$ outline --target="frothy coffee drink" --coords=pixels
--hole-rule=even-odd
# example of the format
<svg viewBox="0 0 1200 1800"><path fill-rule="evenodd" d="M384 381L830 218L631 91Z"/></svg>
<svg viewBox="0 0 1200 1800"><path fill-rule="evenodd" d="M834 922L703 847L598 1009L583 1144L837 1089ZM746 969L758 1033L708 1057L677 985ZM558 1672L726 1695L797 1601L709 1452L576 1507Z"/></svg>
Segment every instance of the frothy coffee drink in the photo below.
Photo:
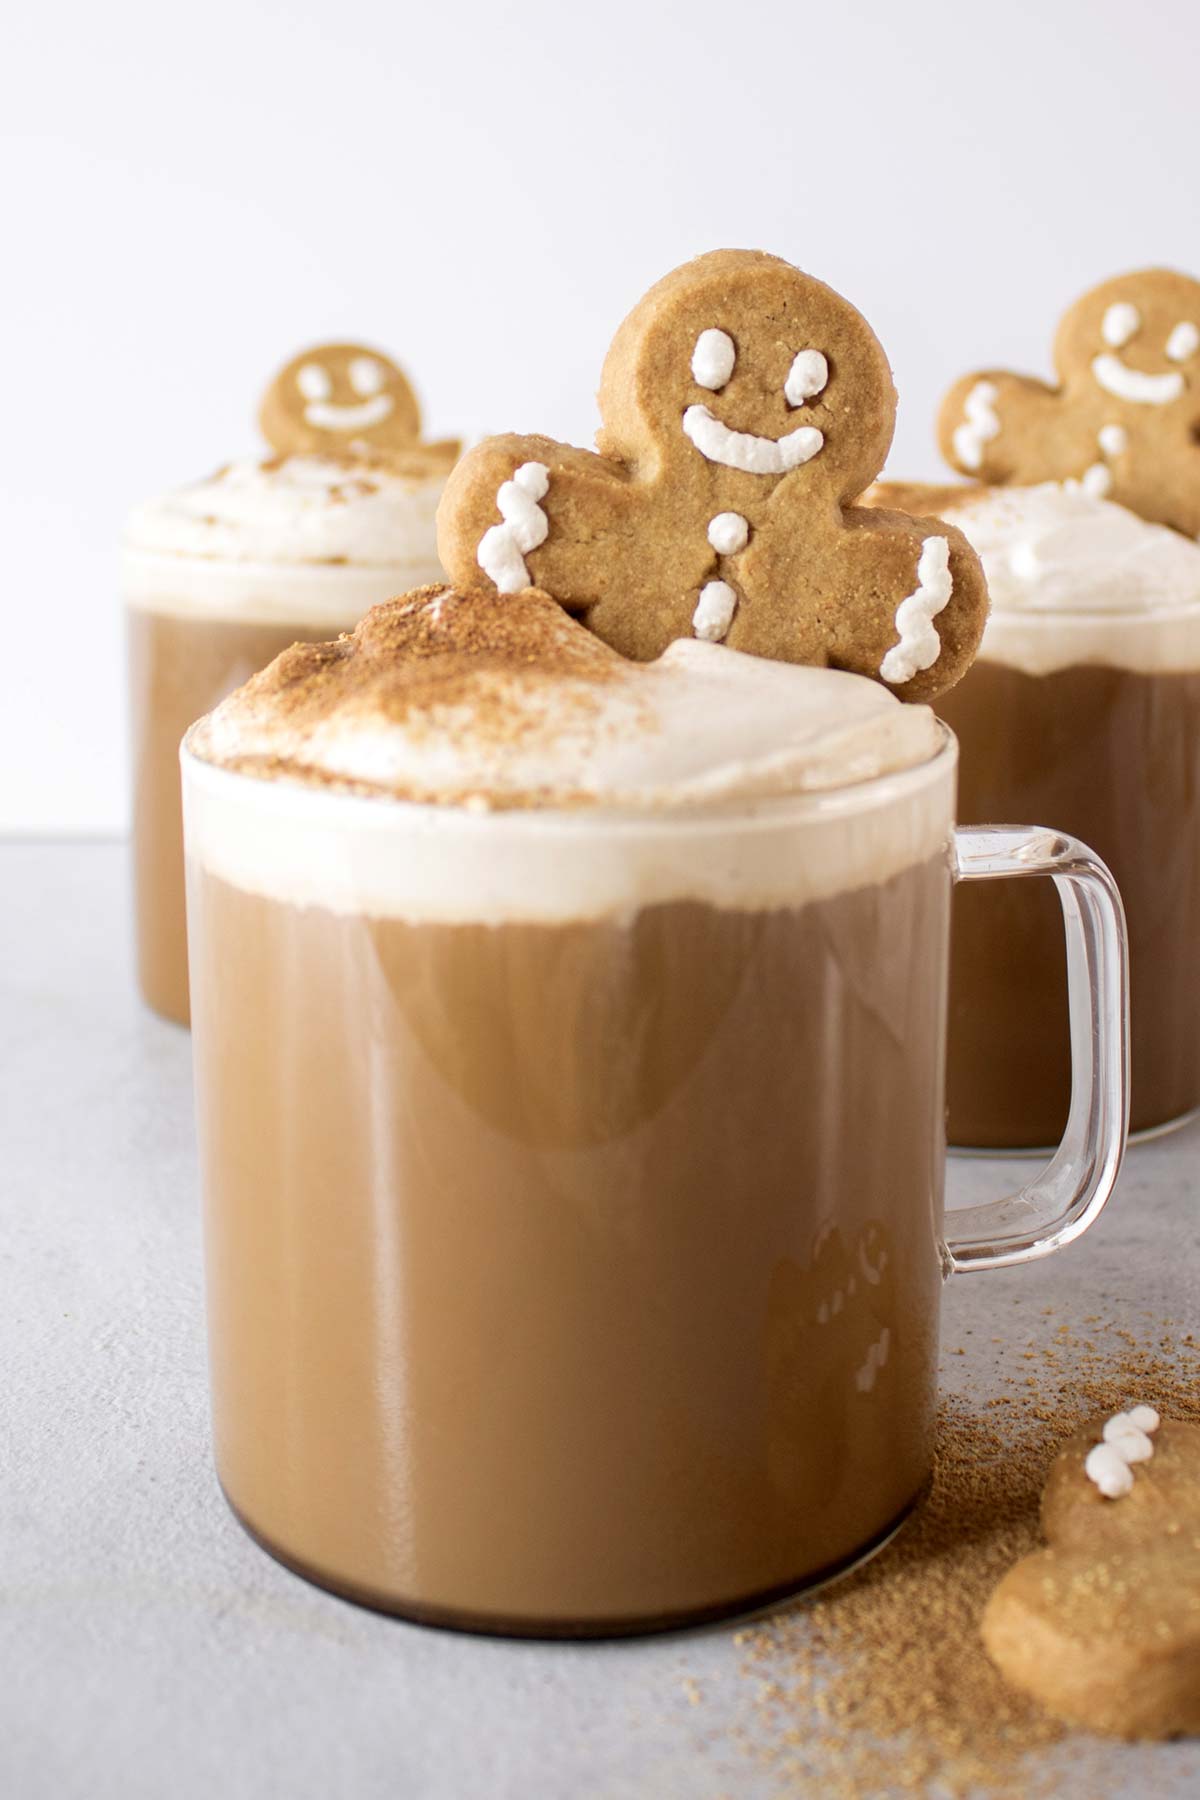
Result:
<svg viewBox="0 0 1200 1800"><path fill-rule="evenodd" d="M929 1471L940 1264L942 1051L954 757L931 713L853 675L760 661L715 644L682 640L649 665L628 665L538 593L491 599L432 589L374 609L350 640L292 649L190 733L184 758L194 1022L204 1182L216 1450L223 1487L246 1526L284 1561L341 1592L419 1618L513 1631L596 1633L718 1615L793 1588L843 1565L884 1536L911 1505Z"/></svg>
<svg viewBox="0 0 1200 1800"><path fill-rule="evenodd" d="M397 467L360 450L347 457L292 456L230 465L211 479L134 510L126 532L122 573L127 615L134 782L133 826L139 974L144 997L157 1011L184 1023L188 1018L183 864L178 765L179 743L188 726L289 644L351 628L371 604L437 575L434 516L446 469L423 466L419 452Z"/></svg>
<svg viewBox="0 0 1200 1800"><path fill-rule="evenodd" d="M1082 838L1109 864L1121 889L1128 920L1131 974L1132 1130L1155 1128L1200 1106L1200 549L1188 539L1074 488L1046 487L956 493L948 512L982 553L994 605L978 662L938 708L961 742L959 816L964 822L1032 819ZM1064 942L1056 898L1047 884L1002 883L965 887L955 894L948 1067L950 1141L980 1146L1034 1146L1059 1140L1071 1092Z"/></svg>

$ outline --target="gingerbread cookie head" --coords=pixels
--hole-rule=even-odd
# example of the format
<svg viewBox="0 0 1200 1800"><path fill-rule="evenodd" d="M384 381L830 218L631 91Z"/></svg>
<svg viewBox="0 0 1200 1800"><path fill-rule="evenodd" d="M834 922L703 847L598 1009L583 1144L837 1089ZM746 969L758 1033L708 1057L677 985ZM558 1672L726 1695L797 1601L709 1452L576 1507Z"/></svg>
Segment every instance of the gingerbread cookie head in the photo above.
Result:
<svg viewBox="0 0 1200 1800"><path fill-rule="evenodd" d="M779 259L759 252L717 251L681 267L653 287L620 327L604 364L599 395L603 424L594 453L535 436L490 438L470 452L452 476L439 513L439 552L456 584L513 593L532 583L549 592L617 650L638 660L652 660L675 638L696 636L776 659L841 667L885 680L904 698L925 701L957 681L975 654L987 607L982 569L962 534L949 526L850 506L878 472L891 444L896 400L886 357L864 317L831 289Z"/></svg>
<svg viewBox="0 0 1200 1800"><path fill-rule="evenodd" d="M416 397L406 376L388 357L357 343L333 343L313 347L294 358L277 375L266 392L260 411L260 426L269 444L279 455L310 454L340 457L371 453L408 461L428 460L448 469L460 447L455 443L423 444L420 439L421 417Z"/></svg>
<svg viewBox="0 0 1200 1800"><path fill-rule="evenodd" d="M1149 270L1108 280L1084 296L1064 315L1054 342L1059 385L988 369L962 378L947 394L939 418L939 442L954 468L988 483L1032 485L1049 480L1079 482L1086 490L1195 537L1200 528L1200 282L1171 270Z"/></svg>
<svg viewBox="0 0 1200 1800"><path fill-rule="evenodd" d="M1007 1678L1067 1721L1123 1737L1159 1737L1200 1729L1200 1426L1161 1420L1155 1408L1142 1403L1087 1427L1067 1442L1051 1469L1042 1503L1042 1525L1049 1547L1016 1563L993 1592L981 1624L986 1648Z"/></svg>

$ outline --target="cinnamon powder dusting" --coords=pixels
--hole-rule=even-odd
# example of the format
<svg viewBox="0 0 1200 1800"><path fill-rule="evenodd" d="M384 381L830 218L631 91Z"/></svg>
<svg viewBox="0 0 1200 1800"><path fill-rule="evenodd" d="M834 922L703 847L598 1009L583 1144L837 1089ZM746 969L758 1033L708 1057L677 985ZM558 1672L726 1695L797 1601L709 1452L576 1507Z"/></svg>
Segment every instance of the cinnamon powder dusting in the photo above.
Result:
<svg viewBox="0 0 1200 1800"><path fill-rule="evenodd" d="M897 1791L952 1800L991 1795L1054 1798L1066 1766L1094 1800L1114 1791L1101 1740L1069 1732L1006 1684L983 1650L978 1624L992 1589L1014 1562L1040 1546L1039 1503L1047 1472L1065 1438L1080 1424L1145 1398L1166 1418L1200 1423L1200 1361L1193 1338L1165 1335L1156 1350L1142 1349L1124 1329L1110 1328L1105 1351L1062 1326L1051 1341L1023 1351L1024 1371L1005 1382L1015 1390L982 1403L951 1396L942 1402L935 1469L929 1491L893 1544L859 1572L811 1600L736 1634L746 1674L753 1683L754 1722L738 1734L746 1750L780 1778L780 1796L820 1794L823 1800L868 1800Z"/></svg>
<svg viewBox="0 0 1200 1800"><path fill-rule="evenodd" d="M355 630L327 643L294 643L222 705L250 724L261 720L285 728L293 746L328 721L364 720L379 726L402 726L410 740L426 728L441 730L451 709L469 707L472 738L497 750L546 739L570 725L579 726L597 711L596 687L629 672L626 661L579 625L551 597L533 588L509 597L475 592L465 596L446 586L431 585L371 608ZM291 752L280 758L262 750L235 755L214 754L202 724L192 744L197 756L264 779L283 774L349 791L375 792L368 783L348 781ZM513 676L520 678L522 694L553 697L553 710L513 706Z"/></svg>

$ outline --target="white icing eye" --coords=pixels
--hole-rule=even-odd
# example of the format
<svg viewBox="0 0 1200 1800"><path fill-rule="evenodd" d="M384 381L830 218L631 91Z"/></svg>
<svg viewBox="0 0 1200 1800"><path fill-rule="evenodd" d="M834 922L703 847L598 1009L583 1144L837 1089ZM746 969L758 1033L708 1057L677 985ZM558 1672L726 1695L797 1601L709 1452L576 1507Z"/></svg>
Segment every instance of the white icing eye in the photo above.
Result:
<svg viewBox="0 0 1200 1800"><path fill-rule="evenodd" d="M732 376L736 359L736 351L732 338L722 330L711 328L703 331L698 336L691 360L691 371L697 384L715 392L724 387Z"/></svg>
<svg viewBox="0 0 1200 1800"><path fill-rule="evenodd" d="M1182 362L1191 358L1200 346L1200 331L1194 322L1186 321L1176 325L1170 334L1166 347L1166 353L1169 359L1175 362Z"/></svg>
<svg viewBox="0 0 1200 1800"><path fill-rule="evenodd" d="M322 365L313 363L303 365L296 374L297 387L305 400L312 402L327 400L332 392L332 384L329 374Z"/></svg>
<svg viewBox="0 0 1200 1800"><path fill-rule="evenodd" d="M784 388L786 398L792 407L802 406L805 400L822 392L828 382L828 365L825 355L816 349L807 349L799 351L793 360Z"/></svg>
<svg viewBox="0 0 1200 1800"><path fill-rule="evenodd" d="M1132 339L1141 327L1141 316L1136 306L1127 302L1118 302L1109 306L1105 313L1102 325L1102 335L1105 343L1114 349L1119 349Z"/></svg>
<svg viewBox="0 0 1200 1800"><path fill-rule="evenodd" d="M386 374L381 364L374 358L367 356L361 356L354 359L349 366L349 376L350 382L356 393L366 397L375 395L383 389L386 381Z"/></svg>

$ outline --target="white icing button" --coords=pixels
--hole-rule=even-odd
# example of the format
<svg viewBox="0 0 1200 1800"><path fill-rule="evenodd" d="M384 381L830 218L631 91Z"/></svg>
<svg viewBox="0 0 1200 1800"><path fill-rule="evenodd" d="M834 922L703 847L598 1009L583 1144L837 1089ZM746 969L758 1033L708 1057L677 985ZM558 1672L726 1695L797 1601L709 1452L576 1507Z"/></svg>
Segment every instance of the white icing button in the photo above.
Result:
<svg viewBox="0 0 1200 1800"><path fill-rule="evenodd" d="M1179 362L1189 360L1200 347L1200 330L1194 322L1184 321L1175 326L1169 336L1166 347L1166 354L1170 360Z"/></svg>
<svg viewBox="0 0 1200 1800"><path fill-rule="evenodd" d="M737 606L737 596L733 588L724 581L709 581L701 590L693 617L693 633L697 638L711 642L721 642L727 634Z"/></svg>
<svg viewBox="0 0 1200 1800"><path fill-rule="evenodd" d="M1097 463L1090 466L1081 477L1080 485L1084 492L1095 498L1105 498L1114 484L1111 472L1103 463Z"/></svg>
<svg viewBox="0 0 1200 1800"><path fill-rule="evenodd" d="M1127 432L1123 426L1114 423L1103 426L1098 433L1098 442L1101 449L1106 455L1114 456L1123 453L1127 446Z"/></svg>
<svg viewBox="0 0 1200 1800"><path fill-rule="evenodd" d="M1111 1444L1102 1443L1093 1447L1089 1452L1084 1465L1086 1475L1106 1498L1116 1499L1132 1491L1134 1479L1131 1469Z"/></svg>
<svg viewBox="0 0 1200 1800"><path fill-rule="evenodd" d="M711 520L707 529L707 537L712 548L722 555L732 555L743 549L748 541L749 529L746 519L736 512L722 512Z"/></svg>
<svg viewBox="0 0 1200 1800"><path fill-rule="evenodd" d="M804 401L822 392L828 382L828 365L825 355L816 349L803 349L795 356L785 383L785 395L790 405L796 407L803 405Z"/></svg>
<svg viewBox="0 0 1200 1800"><path fill-rule="evenodd" d="M724 331L710 327L699 334L691 360L692 374L698 385L713 391L723 388L732 376L736 358L735 346L731 337Z"/></svg>
<svg viewBox="0 0 1200 1800"><path fill-rule="evenodd" d="M1121 348L1137 333L1141 325L1141 316L1136 306L1128 302L1118 302L1109 306L1105 313L1102 325L1102 335L1106 344L1115 349Z"/></svg>

